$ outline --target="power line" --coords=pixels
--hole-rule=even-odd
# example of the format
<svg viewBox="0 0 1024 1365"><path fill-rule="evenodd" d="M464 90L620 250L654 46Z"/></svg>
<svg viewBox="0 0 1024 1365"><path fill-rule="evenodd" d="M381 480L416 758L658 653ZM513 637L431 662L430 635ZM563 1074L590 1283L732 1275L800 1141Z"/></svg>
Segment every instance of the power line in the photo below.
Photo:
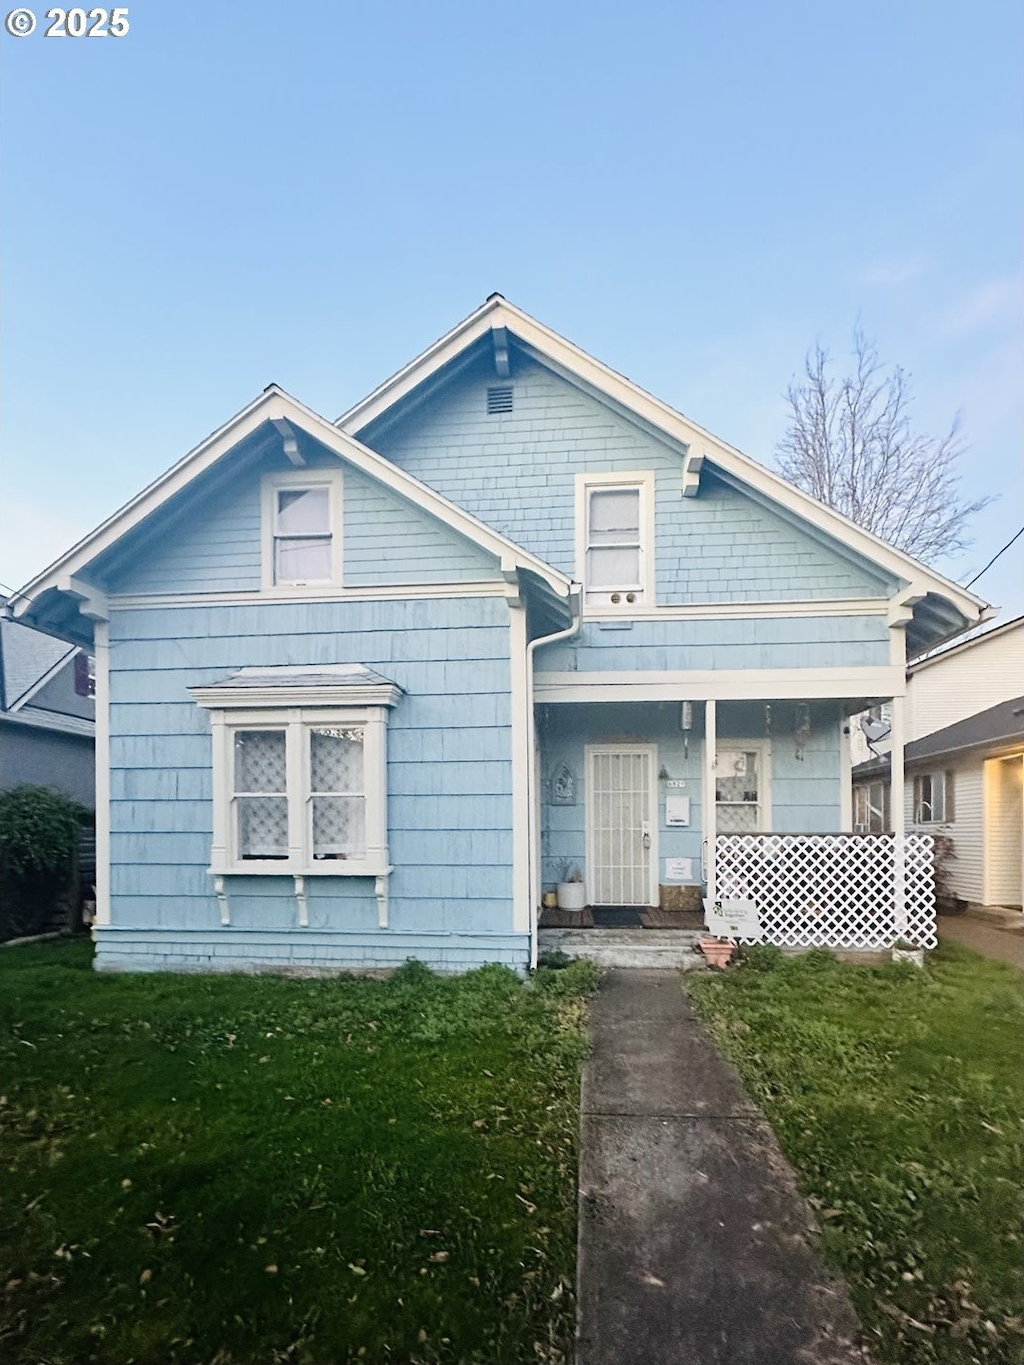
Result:
<svg viewBox="0 0 1024 1365"><path fill-rule="evenodd" d="M993 557L964 587L970 588L1000 557L1007 549L1009 549L1024 532L1024 525L1017 532Z"/></svg>

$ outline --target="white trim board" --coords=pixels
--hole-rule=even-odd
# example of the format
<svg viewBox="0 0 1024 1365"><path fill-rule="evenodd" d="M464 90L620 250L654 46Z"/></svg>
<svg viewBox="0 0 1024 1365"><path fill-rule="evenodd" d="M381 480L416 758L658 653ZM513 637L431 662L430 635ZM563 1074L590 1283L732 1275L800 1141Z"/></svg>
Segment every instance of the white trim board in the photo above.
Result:
<svg viewBox="0 0 1024 1365"><path fill-rule="evenodd" d="M265 423L288 422L291 427L305 433L341 459L408 500L507 565L531 569L560 596L568 597L570 579L344 432L273 384L185 457L9 600L15 617L27 614L34 598L48 590L72 591L72 579L123 537Z"/></svg>
<svg viewBox="0 0 1024 1365"><path fill-rule="evenodd" d="M410 585L357 588L332 587L296 589L255 589L246 591L169 594L132 594L114 595L109 598L110 609L183 608L208 605L245 606L280 603L308 605L342 600L364 602L412 599L421 600L432 599L441 600L492 596L506 598L508 589L504 580L497 578L488 581L450 584Z"/></svg>
<svg viewBox="0 0 1024 1365"><path fill-rule="evenodd" d="M534 699L539 702L721 700L805 700L903 696L907 687L903 669L888 666L876 667L727 671L722 670L666 671L555 672L536 674Z"/></svg>
<svg viewBox="0 0 1024 1365"><path fill-rule="evenodd" d="M599 392L689 451L710 458L717 466L828 534L873 564L924 593L930 590L949 600L969 620L980 621L990 609L988 604L808 495L686 417L496 294L338 419L338 426L351 435L363 430L494 328L503 328L538 354L537 358L562 367L569 378Z"/></svg>

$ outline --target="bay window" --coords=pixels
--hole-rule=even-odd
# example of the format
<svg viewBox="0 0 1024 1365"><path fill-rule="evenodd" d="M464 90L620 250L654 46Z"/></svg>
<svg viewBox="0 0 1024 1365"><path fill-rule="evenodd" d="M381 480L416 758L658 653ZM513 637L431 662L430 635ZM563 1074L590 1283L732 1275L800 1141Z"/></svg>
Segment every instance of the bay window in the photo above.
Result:
<svg viewBox="0 0 1024 1365"><path fill-rule="evenodd" d="M223 683L190 689L196 701L210 711L213 742L213 839L211 873L381 876L388 870L386 807L386 723L388 710L402 694L395 684L358 665L334 665L306 671L288 668L245 669Z"/></svg>

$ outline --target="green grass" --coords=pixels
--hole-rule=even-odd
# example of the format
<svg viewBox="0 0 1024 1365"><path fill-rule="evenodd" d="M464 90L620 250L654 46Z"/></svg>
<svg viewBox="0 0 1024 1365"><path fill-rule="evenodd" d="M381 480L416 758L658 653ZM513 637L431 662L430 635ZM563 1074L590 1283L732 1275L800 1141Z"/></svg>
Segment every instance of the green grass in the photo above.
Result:
<svg viewBox="0 0 1024 1365"><path fill-rule="evenodd" d="M755 949L736 970L690 982L693 999L771 1122L821 1223L825 1253L844 1274L880 1359L904 1364L1024 1361L1024 1253L1020 1202L1022 1118L1024 1114L1024 980L1019 971L952 945L942 946L923 973L911 966L846 967L820 951L787 960L773 950Z"/></svg>
<svg viewBox="0 0 1024 1365"><path fill-rule="evenodd" d="M2 1359L44 1365L89 1361L203 1365L260 1365L264 1362L562 1362L570 1355L573 1328L579 1068L583 1052L583 998L595 982L592 968L542 971L528 987L503 968L486 968L458 979L440 978L411 962L389 981L173 976L103 976L91 971L89 946L47 944L4 951L0 956L3 1192Z"/></svg>

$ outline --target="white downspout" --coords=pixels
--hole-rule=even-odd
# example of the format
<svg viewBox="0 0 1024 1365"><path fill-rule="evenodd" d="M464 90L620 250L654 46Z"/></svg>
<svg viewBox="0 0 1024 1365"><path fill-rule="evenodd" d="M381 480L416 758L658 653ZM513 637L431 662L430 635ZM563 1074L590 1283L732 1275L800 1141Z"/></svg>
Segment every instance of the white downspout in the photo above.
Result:
<svg viewBox="0 0 1024 1365"><path fill-rule="evenodd" d="M534 705L534 653L539 647L563 641L576 636L582 626L582 585L572 581L567 599L573 618L570 626L550 635L538 637L527 644L526 655L527 733L527 778L528 806L530 813L528 856L530 899L530 967L533 971L537 967L538 949L539 849L539 822L537 818L536 765L536 727Z"/></svg>

